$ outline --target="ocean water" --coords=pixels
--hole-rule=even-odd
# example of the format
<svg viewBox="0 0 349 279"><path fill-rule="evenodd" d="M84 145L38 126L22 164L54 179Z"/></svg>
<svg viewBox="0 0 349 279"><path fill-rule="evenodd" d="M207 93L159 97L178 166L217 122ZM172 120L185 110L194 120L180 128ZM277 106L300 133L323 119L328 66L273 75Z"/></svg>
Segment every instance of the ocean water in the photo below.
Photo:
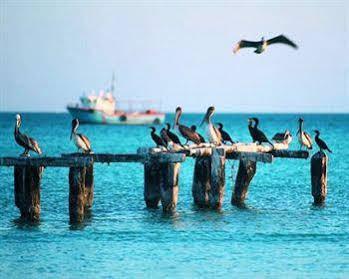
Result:
<svg viewBox="0 0 349 279"><path fill-rule="evenodd" d="M305 114L305 128L309 133L318 128L333 152L329 158L328 193L326 204L320 208L312 205L310 177L310 160L277 159L271 164L258 163L256 175L251 183L245 209L234 208L230 203L233 185L239 162L229 161L226 166L226 187L224 204L221 211L199 210L192 204L191 189L194 162L191 158L181 165L179 200L175 214L165 214L160 210L146 210L143 198L143 169L141 164L95 164L95 198L91 213L80 227L69 226L68 201L68 170L64 168L47 168L44 173L41 189L41 221L37 226L31 226L20 221L18 209L14 205L12 168L0 168L0 278L138 278L142 277L151 278L169 277L184 278L199 277L286 278L349 278L349 147L348 143L349 127L349 115ZM69 140L71 120L69 114L23 114L22 130L38 140L45 155L57 155L68 152L75 152L75 148ZM139 146L152 146L147 126L120 126L82 125L79 130L90 138L94 152L134 153ZM297 129L297 120L300 115L292 114L260 114L261 127L270 138L274 133L289 129L295 137ZM0 156L18 155L23 151L14 143L13 134L15 114L0 113ZM247 128L247 118L253 115L237 114L216 114L213 119L223 123L234 139L242 142L250 140ZM202 114L183 114L183 124L199 124ZM290 148L299 148L295 138ZM173 115L168 115L168 120L172 121Z"/></svg>

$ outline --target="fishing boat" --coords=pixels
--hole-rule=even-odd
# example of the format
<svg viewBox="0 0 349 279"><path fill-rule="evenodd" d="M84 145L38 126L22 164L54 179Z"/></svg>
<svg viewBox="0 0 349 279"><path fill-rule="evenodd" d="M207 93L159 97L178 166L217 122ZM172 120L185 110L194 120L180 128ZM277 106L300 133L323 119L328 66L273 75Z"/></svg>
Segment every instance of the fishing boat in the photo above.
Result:
<svg viewBox="0 0 349 279"><path fill-rule="evenodd" d="M165 119L165 114L151 107L155 103L150 101L126 101L129 105L129 109L125 110L119 109L116 108L116 100L114 96L114 88L115 78L113 74L111 88L105 91L100 91L98 95L93 92L87 95L80 97L80 103L68 104L67 109L73 118L78 118L80 123L104 124L125 125L135 125L158 124L162 124ZM131 109L136 105L142 105L143 109ZM143 107L146 103L149 107L145 108Z"/></svg>

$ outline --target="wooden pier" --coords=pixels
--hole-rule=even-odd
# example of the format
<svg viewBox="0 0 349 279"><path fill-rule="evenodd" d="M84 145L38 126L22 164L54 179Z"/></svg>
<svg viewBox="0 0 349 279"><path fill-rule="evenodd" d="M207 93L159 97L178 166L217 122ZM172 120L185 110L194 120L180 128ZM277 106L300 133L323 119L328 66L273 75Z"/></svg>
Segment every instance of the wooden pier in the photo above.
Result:
<svg viewBox="0 0 349 279"><path fill-rule="evenodd" d="M254 144L237 144L230 146L221 146L217 147L208 144L199 146L193 146L171 152L157 148L139 148L136 154L83 154L79 153L63 154L59 157L37 157L33 158L13 157L0 157L0 166L14 167L14 186L15 204L19 209L22 217L30 221L37 221L40 217L40 186L44 168L49 167L69 167L69 211L71 223L81 222L84 218L85 210L93 206L94 186L94 163L140 163L144 165L144 198L147 208L157 208L160 202L164 211L169 212L176 210L179 191L181 165L186 159L191 157L195 159L195 164L193 172L192 194L194 203L199 207L215 209L221 208L223 204L226 181L225 173L225 165L227 160L239 160L239 166L231 199L232 204L238 206L242 205L246 198L249 186L257 170L257 163L272 163L276 158L307 159L310 154L306 151L298 151L288 150L286 146L279 145L272 149L268 146L261 146ZM328 158L323 152L319 152L312 156L311 165L311 177L312 193L315 204L324 203L327 192L327 168Z"/></svg>

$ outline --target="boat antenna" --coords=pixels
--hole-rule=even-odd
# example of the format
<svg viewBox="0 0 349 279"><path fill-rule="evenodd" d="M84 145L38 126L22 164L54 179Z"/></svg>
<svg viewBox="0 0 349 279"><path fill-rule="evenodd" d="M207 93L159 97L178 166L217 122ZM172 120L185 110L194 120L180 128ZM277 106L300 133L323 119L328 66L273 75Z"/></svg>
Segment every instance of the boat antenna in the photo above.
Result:
<svg viewBox="0 0 349 279"><path fill-rule="evenodd" d="M114 94L115 86L115 73L114 71L112 75L111 88L110 89L112 94Z"/></svg>

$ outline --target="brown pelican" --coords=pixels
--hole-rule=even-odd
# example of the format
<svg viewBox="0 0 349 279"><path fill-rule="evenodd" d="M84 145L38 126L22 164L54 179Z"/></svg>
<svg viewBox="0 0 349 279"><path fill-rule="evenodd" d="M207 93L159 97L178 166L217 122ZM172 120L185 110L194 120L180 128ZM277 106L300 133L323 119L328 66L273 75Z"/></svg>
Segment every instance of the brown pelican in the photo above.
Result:
<svg viewBox="0 0 349 279"><path fill-rule="evenodd" d="M209 142L214 144L215 145L220 145L222 142L222 136L219 130L212 124L211 119L211 118L215 111L215 107L211 106L207 109L207 111L200 125L200 126L205 125L205 129L207 137L209 140Z"/></svg>
<svg viewBox="0 0 349 279"><path fill-rule="evenodd" d="M222 139L223 143L231 142L229 143L233 144L235 143L231 138L229 134L224 130L223 129L223 124L221 123L217 123L218 129L222 136Z"/></svg>
<svg viewBox="0 0 349 279"><path fill-rule="evenodd" d="M187 143L190 141L194 142L196 144L200 144L201 142L199 135L188 127L179 123L180 118L182 113L182 111L181 107L177 107L176 110L174 125L174 128L177 128L181 135L186 139Z"/></svg>
<svg viewBox="0 0 349 279"><path fill-rule="evenodd" d="M183 146L179 139L177 135L170 131L170 129L171 125L168 123L166 123L166 131L168 136L171 140L172 142L181 146Z"/></svg>
<svg viewBox="0 0 349 279"><path fill-rule="evenodd" d="M297 132L298 138L298 140L300 144L300 148L301 150L304 145L307 149L312 149L312 142L311 138L309 134L303 130L303 124L304 120L301 118L300 117L298 121L299 123L299 128Z"/></svg>
<svg viewBox="0 0 349 279"><path fill-rule="evenodd" d="M321 139L319 138L320 132L318 130L314 130L315 134L316 134L315 139L316 144L317 144L320 149L320 151L327 150L331 153L333 152L328 148L328 147L326 143Z"/></svg>
<svg viewBox="0 0 349 279"><path fill-rule="evenodd" d="M25 134L22 134L19 130L19 129L21 125L21 117L18 113L16 116L16 123L14 133L14 135L16 143L25 149L22 155L21 156L25 157L29 157L30 156L29 151L33 151L40 155L42 152L36 140L32 138L31 138Z"/></svg>
<svg viewBox="0 0 349 279"><path fill-rule="evenodd" d="M296 49L299 47L293 42L283 35L278 36L268 40L265 40L263 36L261 40L262 41L251 41L243 40L239 41L235 47L234 46L233 52L236 53L242 48L254 48L257 50L253 51L257 54L264 52L269 45L279 43L288 45Z"/></svg>
<svg viewBox="0 0 349 279"><path fill-rule="evenodd" d="M156 131L155 127L151 126L153 127L149 127L150 130L151 128L151 135L152 139L156 145L157 147L161 147L162 146L166 148L167 150L167 145L163 139L155 133ZM170 141L170 138L169 137L166 137L166 141ZM167 134L165 135L167 136Z"/></svg>
<svg viewBox="0 0 349 279"><path fill-rule="evenodd" d="M292 136L290 132L290 131L287 130L283 133L279 133L275 134L273 138L271 139L273 140L277 143L281 143L290 144L290 143L292 140Z"/></svg>
<svg viewBox="0 0 349 279"><path fill-rule="evenodd" d="M196 125L193 125L189 128L191 128L191 130L197 133L200 138L201 142L201 143L205 143L205 140L202 135L195 131L197 130L197 129Z"/></svg>
<svg viewBox="0 0 349 279"><path fill-rule="evenodd" d="M249 125L250 132L254 142L257 142L258 144L262 144L263 142L268 143L272 146L274 147L273 143L270 142L266 136L258 127L259 123L259 119L257 118L251 118L255 123L251 130ZM251 132L252 130L252 134Z"/></svg>
<svg viewBox="0 0 349 279"><path fill-rule="evenodd" d="M73 119L72 122L72 127L70 139L74 139L74 142L79 152L80 148L83 152L84 153L90 153L92 152L91 145L89 140L85 135L78 133L77 132L77 128L78 130L79 123L78 119Z"/></svg>

